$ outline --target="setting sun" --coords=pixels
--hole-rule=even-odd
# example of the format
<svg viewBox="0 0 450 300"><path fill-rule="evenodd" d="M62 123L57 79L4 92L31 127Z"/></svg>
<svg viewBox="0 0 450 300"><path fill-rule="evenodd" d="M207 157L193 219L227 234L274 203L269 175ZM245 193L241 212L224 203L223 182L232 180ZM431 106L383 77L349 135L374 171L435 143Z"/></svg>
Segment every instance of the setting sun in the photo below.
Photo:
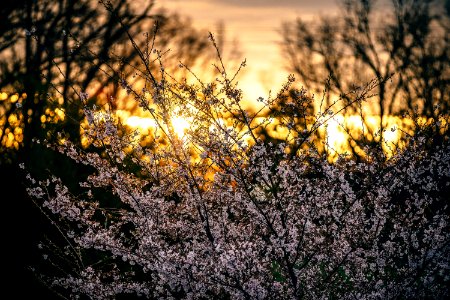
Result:
<svg viewBox="0 0 450 300"><path fill-rule="evenodd" d="M147 130L150 128L156 128L157 126L156 122L150 118L134 116L128 116L124 113L121 117L126 120L126 124L132 127L141 129L142 130ZM171 119L171 123L174 131L177 136L182 137L190 126L190 123L185 119L181 117L176 117Z"/></svg>
<svg viewBox="0 0 450 300"><path fill-rule="evenodd" d="M180 137L184 136L186 130L190 127L189 122L185 119L181 117L177 117L172 119L172 125L175 133Z"/></svg>

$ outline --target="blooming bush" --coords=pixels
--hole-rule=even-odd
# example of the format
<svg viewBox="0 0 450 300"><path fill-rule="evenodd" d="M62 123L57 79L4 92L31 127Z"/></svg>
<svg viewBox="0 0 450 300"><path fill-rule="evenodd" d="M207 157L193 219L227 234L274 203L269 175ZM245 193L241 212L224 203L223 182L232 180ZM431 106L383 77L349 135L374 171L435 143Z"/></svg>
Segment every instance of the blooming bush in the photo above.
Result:
<svg viewBox="0 0 450 300"><path fill-rule="evenodd" d="M112 110L86 107L85 137L91 146L86 149L62 139L59 145L48 145L89 169L91 174L79 182L79 188L71 190L64 181L53 175L46 179L30 179L29 193L55 225L63 238L62 246L40 244L46 260L59 270L51 274L40 274L41 279L59 293L96 299L116 298L125 295L170 299L318 299L341 298L373 299L449 297L449 209L446 196L450 191L450 151L447 115L427 123L417 123L415 136L404 135L406 147L396 150L388 160L380 147L366 147L365 159L357 161L342 154L333 164L317 146L317 131L349 104L365 102L381 78L346 95L353 103L339 100L315 113L311 109L314 98L302 89L295 89L292 76L276 96L258 100L264 105L254 113L244 110L242 102L242 92L235 84L236 74L229 76L221 59L216 67L221 77L212 83L179 81L167 74L163 66L161 52L151 50L161 64L158 77L145 68L141 75L146 87L138 91L124 79L121 85L153 119L155 126L148 143L143 143L138 133L124 126ZM273 141L264 134L274 119L287 130L283 138ZM177 116L189 121L190 127L182 134L176 133L172 121ZM280 102L285 108L282 115L272 116L270 112L279 111Z"/></svg>

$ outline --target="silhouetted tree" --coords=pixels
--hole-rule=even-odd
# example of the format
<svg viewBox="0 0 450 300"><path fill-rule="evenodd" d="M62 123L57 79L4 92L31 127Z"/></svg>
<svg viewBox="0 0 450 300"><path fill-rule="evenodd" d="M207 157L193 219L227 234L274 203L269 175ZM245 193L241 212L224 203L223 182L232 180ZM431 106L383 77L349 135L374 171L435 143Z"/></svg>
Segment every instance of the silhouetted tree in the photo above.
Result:
<svg viewBox="0 0 450 300"><path fill-rule="evenodd" d="M56 236L49 228L47 220L24 194L23 178L17 163L25 161L30 167L30 172L39 177L51 169L66 178L81 178L84 170L38 144L32 142L33 138L55 139L54 131L63 131L76 143L80 143L80 122L84 119L83 104L104 101L106 95L115 97L120 78L131 78L137 70L138 54L130 43L130 37L144 50L149 43L160 49L171 68L176 69L180 59L187 65L196 64L213 52L207 45L207 33L194 28L188 19L153 10L153 1L139 1L138 5L133 1L113 0L107 11L104 4L94 0L6 0L0 4L0 196L6 217L2 218L2 234L4 238L7 261L2 269L7 276L4 293L12 292L19 297L31 292L35 298L43 291L45 299L50 299L26 270L35 258L36 245L45 235ZM57 119L56 108L64 112L65 117ZM147 64L152 68L160 68L158 61ZM83 103L79 98L85 98L88 90L90 95ZM13 136L16 143L7 145ZM21 226L10 226L19 222ZM5 100L5 91L9 96Z"/></svg>
<svg viewBox="0 0 450 300"><path fill-rule="evenodd" d="M380 128L383 128L382 117L388 115L400 115L406 111L415 109L419 115L434 117L440 112L446 112L449 108L449 84L450 78L449 49L449 1L444 5L443 1L396 0L380 3L370 0L342 0L339 15L322 17L321 19L309 22L299 19L295 22L284 24L282 28L282 51L289 69L297 74L308 89L320 91L329 79L331 92L345 98L350 95L344 93L354 89L354 85L358 85L374 78L389 79L380 81L377 92L375 105L373 112L380 115ZM348 112L355 113L359 108L353 105Z"/></svg>
<svg viewBox="0 0 450 300"><path fill-rule="evenodd" d="M0 90L15 93L20 96L15 105L9 101L0 102L2 122L0 136L2 143L2 152L6 152L5 141L9 132L14 132L18 139L19 148L26 152L33 138L48 138L50 124L42 122L41 116L46 114L46 109L64 108L65 122L58 122L71 137L75 141L79 140L79 128L82 117L82 103L79 99L85 97L84 91L90 90L90 100L97 101L100 94L104 92L106 87L112 87L108 92L112 97L117 89L119 77L131 77L136 70L136 53L130 43L128 35L132 36L135 42L145 50L145 44L153 43L160 49L173 66L177 66L180 59L186 64L193 64L202 56L207 57L208 52L206 34L192 27L189 20L178 16L152 10L154 1L146 1L138 6L131 1L121 0L105 3L91 0L73 1L66 0L50 1L19 0L9 1L1 7L0 48ZM168 51L172 45L177 45L177 49ZM160 68L156 61L151 67ZM13 122L9 122L11 115L14 115ZM105 4L109 5L107 10Z"/></svg>

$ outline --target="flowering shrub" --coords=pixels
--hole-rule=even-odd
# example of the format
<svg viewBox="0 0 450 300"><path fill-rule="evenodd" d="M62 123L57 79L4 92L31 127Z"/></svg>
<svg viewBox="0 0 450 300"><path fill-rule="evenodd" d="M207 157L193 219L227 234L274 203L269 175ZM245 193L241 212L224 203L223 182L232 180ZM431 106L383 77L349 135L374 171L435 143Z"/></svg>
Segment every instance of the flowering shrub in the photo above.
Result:
<svg viewBox="0 0 450 300"><path fill-rule="evenodd" d="M55 253L49 245L40 245L48 262L60 268L53 274L39 274L56 291L76 298L83 295L94 299L116 298L128 294L147 298L190 299L318 299L341 298L374 299L447 297L449 280L449 210L446 196L450 191L450 146L446 137L448 122L445 115L437 122L418 125L416 136L404 135L408 146L395 152L389 159L376 147L365 149L365 159L357 161L342 155L335 164L329 162L326 155L317 149L315 135L318 129L351 103L338 101L316 113L311 111L312 97L304 90L292 89L293 77L274 98L258 99L263 105L257 112L247 112L242 105L242 92L235 84L236 75L229 76L220 58L217 69L222 76L213 83L178 81L170 77L161 65L160 74L142 72L146 87L138 91L124 79L120 84L154 120L155 127L148 144L141 143L139 134L123 127L112 111L85 107L87 121L84 133L94 151L81 148L66 140L57 145L47 145L65 154L79 164L88 166L92 173L80 183L80 188L73 191L56 175L43 180L30 179L29 193L57 227L66 243ZM267 112L278 109L281 101L286 108L277 121L288 130L283 140L271 141L263 133L273 120ZM346 96L362 104L377 84L376 80ZM172 123L174 117L183 117L191 125L183 134L177 134ZM152 51L160 63L160 51Z"/></svg>

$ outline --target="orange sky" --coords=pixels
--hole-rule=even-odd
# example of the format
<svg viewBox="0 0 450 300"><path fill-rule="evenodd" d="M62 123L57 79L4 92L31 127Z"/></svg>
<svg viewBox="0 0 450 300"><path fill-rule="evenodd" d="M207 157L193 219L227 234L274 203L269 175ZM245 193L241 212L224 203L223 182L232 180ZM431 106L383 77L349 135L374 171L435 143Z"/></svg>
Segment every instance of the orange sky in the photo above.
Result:
<svg viewBox="0 0 450 300"><path fill-rule="evenodd" d="M233 40L237 39L242 56L242 60L247 58L247 66L245 72L239 79L241 89L243 89L246 100L254 100L260 96L266 97L270 88L274 93L281 87L281 83L287 79L288 74L281 59L281 52L278 43L282 40L278 30L283 22L292 21L299 17L303 19L317 18L321 15L336 12L337 6L337 0L278 0L274 1L264 0L158 0L155 8L164 8L171 12L175 12L190 17L194 25L208 30L214 33L217 28L218 23L222 22L225 26L226 46L231 47Z"/></svg>

